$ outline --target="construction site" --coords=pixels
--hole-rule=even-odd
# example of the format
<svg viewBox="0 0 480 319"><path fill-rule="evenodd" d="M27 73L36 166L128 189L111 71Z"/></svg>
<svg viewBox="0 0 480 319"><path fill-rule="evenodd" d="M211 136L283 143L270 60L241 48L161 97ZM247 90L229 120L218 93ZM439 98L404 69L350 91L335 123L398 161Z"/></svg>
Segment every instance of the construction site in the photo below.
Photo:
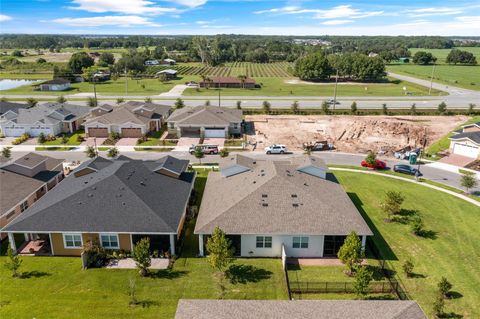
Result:
<svg viewBox="0 0 480 319"><path fill-rule="evenodd" d="M419 147L428 146L458 127L463 123L468 120L467 116L383 116L319 116L315 115L309 116L285 115L278 116L264 115L251 115L246 117L246 121L252 123L252 129L248 138L250 143L257 145L257 150L272 144L285 144L289 151L298 151L304 149L305 144L326 143L338 151L356 153L363 153L371 151L387 154L391 154L399 149L407 147Z"/></svg>

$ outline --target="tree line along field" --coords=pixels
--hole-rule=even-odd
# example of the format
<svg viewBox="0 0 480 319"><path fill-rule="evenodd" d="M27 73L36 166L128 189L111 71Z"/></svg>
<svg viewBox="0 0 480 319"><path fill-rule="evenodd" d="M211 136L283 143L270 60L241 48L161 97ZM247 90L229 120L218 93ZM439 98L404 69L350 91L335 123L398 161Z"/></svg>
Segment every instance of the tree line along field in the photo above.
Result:
<svg viewBox="0 0 480 319"><path fill-rule="evenodd" d="M424 51L431 52L437 59L433 77L433 81L445 84L473 90L480 90L480 47L463 47L459 49L473 53L476 56L478 65L474 66L466 65L456 65L446 64L445 61L450 49L411 49L412 55L419 51ZM397 64L387 65L387 71L413 76L423 79L430 80L433 69L433 65L417 65L411 63L407 64Z"/></svg>

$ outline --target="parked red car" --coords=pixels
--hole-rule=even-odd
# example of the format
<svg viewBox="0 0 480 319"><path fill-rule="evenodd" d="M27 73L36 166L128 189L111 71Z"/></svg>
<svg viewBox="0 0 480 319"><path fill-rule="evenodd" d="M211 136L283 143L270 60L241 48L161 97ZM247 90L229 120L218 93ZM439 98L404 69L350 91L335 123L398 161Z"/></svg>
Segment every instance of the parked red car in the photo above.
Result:
<svg viewBox="0 0 480 319"><path fill-rule="evenodd" d="M370 164L365 161L367 160L363 160L361 163L361 166L375 169L385 169L386 167L386 162L382 161L377 159L376 161L375 159L375 164Z"/></svg>

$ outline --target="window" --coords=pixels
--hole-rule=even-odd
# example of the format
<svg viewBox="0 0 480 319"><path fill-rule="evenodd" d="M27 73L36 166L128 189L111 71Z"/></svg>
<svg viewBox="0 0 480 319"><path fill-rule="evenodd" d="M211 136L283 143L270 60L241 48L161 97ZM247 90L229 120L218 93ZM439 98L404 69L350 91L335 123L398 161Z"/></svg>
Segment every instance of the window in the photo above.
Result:
<svg viewBox="0 0 480 319"><path fill-rule="evenodd" d="M20 208L21 212L25 211L29 206L28 205L28 201L24 201L24 202L20 204Z"/></svg>
<svg viewBox="0 0 480 319"><path fill-rule="evenodd" d="M295 248L308 248L308 243L309 237L293 237L293 243L292 247Z"/></svg>
<svg viewBox="0 0 480 319"><path fill-rule="evenodd" d="M271 248L272 246L272 237L270 236L257 236L256 239L256 248Z"/></svg>
<svg viewBox="0 0 480 319"><path fill-rule="evenodd" d="M82 246L82 238L81 234L63 234L64 242L64 247L67 248L81 248Z"/></svg>
<svg viewBox="0 0 480 319"><path fill-rule="evenodd" d="M118 235L116 234L100 234L100 238L102 247L109 249L119 249L119 244Z"/></svg>

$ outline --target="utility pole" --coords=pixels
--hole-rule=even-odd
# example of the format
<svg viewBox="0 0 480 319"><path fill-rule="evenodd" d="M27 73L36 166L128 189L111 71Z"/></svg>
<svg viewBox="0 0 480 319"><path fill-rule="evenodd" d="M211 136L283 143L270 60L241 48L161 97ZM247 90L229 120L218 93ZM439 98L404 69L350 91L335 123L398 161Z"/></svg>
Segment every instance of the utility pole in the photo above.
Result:
<svg viewBox="0 0 480 319"><path fill-rule="evenodd" d="M435 68L436 65L434 63L433 66L431 75L431 79L429 91L429 95L431 95L431 92L433 84L433 79Z"/></svg>
<svg viewBox="0 0 480 319"><path fill-rule="evenodd" d="M221 90L219 87L218 94L218 106L220 109L221 105Z"/></svg>
<svg viewBox="0 0 480 319"><path fill-rule="evenodd" d="M128 81L127 72L127 68L126 65L124 70L125 78L125 98L127 97L128 93Z"/></svg>
<svg viewBox="0 0 480 319"><path fill-rule="evenodd" d="M97 98L96 89L96 80L94 76L92 76L93 87L94 89L94 94L95 106L98 106Z"/></svg>
<svg viewBox="0 0 480 319"><path fill-rule="evenodd" d="M96 141L96 137L94 137L94 144L95 154L97 158L98 156L98 150Z"/></svg>
<svg viewBox="0 0 480 319"><path fill-rule="evenodd" d="M335 111L336 102L337 92L338 79L339 75L338 68L336 71L336 78L334 90L334 94L333 107L333 111Z"/></svg>

